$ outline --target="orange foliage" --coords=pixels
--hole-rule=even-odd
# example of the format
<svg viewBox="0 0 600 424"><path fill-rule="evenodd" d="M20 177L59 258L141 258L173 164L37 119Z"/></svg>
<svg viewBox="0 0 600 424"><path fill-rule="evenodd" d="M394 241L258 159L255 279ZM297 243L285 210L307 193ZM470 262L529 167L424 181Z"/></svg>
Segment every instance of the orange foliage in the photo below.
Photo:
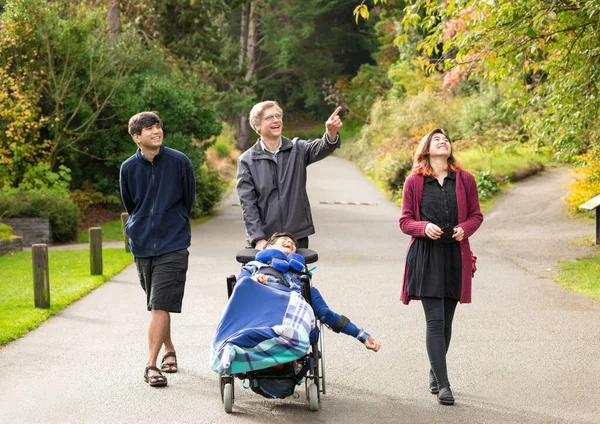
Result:
<svg viewBox="0 0 600 424"><path fill-rule="evenodd" d="M7 165L10 175L20 175L19 171L25 163L35 163L48 154L50 146L48 141L40 140L40 130L46 123L46 119L42 117L39 105L40 92L36 91L41 85L42 74L36 67L37 53L34 47L35 41L33 30L27 22L12 23L2 22L0 28L0 164Z"/></svg>

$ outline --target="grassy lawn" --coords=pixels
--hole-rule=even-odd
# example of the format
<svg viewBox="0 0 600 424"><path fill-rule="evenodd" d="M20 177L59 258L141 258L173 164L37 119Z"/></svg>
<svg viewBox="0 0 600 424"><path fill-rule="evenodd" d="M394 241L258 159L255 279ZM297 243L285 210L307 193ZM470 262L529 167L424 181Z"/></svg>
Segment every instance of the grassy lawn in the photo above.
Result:
<svg viewBox="0 0 600 424"><path fill-rule="evenodd" d="M104 276L90 276L89 249L81 250L63 251L53 250L49 252L50 299L51 309L38 309L34 307L33 281L31 252L18 252L11 255L0 256L0 318L0 346L20 337L38 326L48 318L100 285L123 269L133 261L133 256L122 249L103 249L103 266Z"/></svg>
<svg viewBox="0 0 600 424"><path fill-rule="evenodd" d="M600 252L594 255L570 261L563 261L559 262L561 270L557 279L560 284L566 288L592 297L600 302Z"/></svg>
<svg viewBox="0 0 600 424"><path fill-rule="evenodd" d="M485 150L479 147L473 147L456 153L457 159L460 161L464 168L472 173L491 170L496 175L511 178L519 171L525 169L551 165L555 162L549 149L539 149L535 152L530 145L522 145L520 146L510 146L510 149L506 149L501 146L495 146L491 149Z"/></svg>
<svg viewBox="0 0 600 424"><path fill-rule="evenodd" d="M115 220L103 224L99 227L102 229L102 237L103 241L123 241L123 234L122 225L120 220ZM83 243L89 243L89 232L87 230L79 234L78 238L78 242Z"/></svg>

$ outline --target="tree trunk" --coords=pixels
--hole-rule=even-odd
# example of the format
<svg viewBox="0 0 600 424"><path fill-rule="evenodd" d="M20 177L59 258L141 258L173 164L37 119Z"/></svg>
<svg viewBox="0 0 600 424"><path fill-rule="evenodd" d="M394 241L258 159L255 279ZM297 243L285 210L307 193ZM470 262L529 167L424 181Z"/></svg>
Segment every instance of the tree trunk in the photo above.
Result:
<svg viewBox="0 0 600 424"><path fill-rule="evenodd" d="M246 72L243 79L247 82L251 81L256 71L257 57L258 23L258 17L257 8L260 0L247 0L242 6L240 40L240 47L239 68L242 72L246 65ZM243 151L247 149L250 145L250 138L252 131L249 124L247 116L249 110L239 112L235 117L234 122L236 133L236 139L239 149ZM246 88L241 96L249 96L251 89Z"/></svg>
<svg viewBox="0 0 600 424"><path fill-rule="evenodd" d="M108 13L107 17L108 23L108 28L111 39L114 41L116 40L121 31L120 14L121 9L120 6L120 0L108 0Z"/></svg>
<svg viewBox="0 0 600 424"><path fill-rule="evenodd" d="M254 75L256 67L257 59L258 24L257 6L258 0L251 0L250 9L248 29L247 61L248 65L247 72L245 78L246 81L250 81Z"/></svg>
<svg viewBox="0 0 600 424"><path fill-rule="evenodd" d="M241 45L239 60L239 68L242 68L246 59L248 42L248 27L249 13L250 9L247 3L242 4L241 17L240 43L240 47Z"/></svg>
<svg viewBox="0 0 600 424"><path fill-rule="evenodd" d="M250 138L251 130L248 119L245 115L237 115L234 122L236 133L236 139L239 150L243 151L247 150L250 146Z"/></svg>

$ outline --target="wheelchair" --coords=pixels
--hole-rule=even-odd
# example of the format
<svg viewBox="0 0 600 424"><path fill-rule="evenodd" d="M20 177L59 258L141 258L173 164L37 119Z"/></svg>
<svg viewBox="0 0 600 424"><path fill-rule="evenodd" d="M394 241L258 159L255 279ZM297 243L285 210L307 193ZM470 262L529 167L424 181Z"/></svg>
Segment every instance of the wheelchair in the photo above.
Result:
<svg viewBox="0 0 600 424"><path fill-rule="evenodd" d="M324 358L323 324L317 320L318 336L316 341L311 341L310 352L295 361L264 369L237 374L227 375L219 375L219 383L221 398L226 413L231 413L235 399L234 382L236 378L248 382L248 386L243 386L267 398L285 398L291 396L299 398L296 387L304 382L306 397L311 411L316 411L320 409L320 394L326 394L325 367ZM311 276L309 272L305 272L301 277L302 295L311 306ZM243 265L254 260L258 249L243 249L236 254L236 261ZM296 253L301 254L307 265L317 262L318 254L313 250L299 248ZM235 275L230 275L226 280L228 299L232 296L237 279Z"/></svg>

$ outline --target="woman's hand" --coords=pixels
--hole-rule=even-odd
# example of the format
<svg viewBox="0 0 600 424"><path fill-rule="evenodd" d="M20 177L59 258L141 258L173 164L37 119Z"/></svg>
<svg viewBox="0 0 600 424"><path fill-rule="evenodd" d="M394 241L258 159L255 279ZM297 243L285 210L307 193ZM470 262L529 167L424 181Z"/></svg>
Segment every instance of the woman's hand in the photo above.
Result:
<svg viewBox="0 0 600 424"><path fill-rule="evenodd" d="M375 342L375 339L371 336L370 336L365 343L365 347L369 350L371 350L375 352L378 352L381 346L380 344Z"/></svg>
<svg viewBox="0 0 600 424"><path fill-rule="evenodd" d="M265 274L257 274L251 277L254 281L264 285L267 283L267 278Z"/></svg>
<svg viewBox="0 0 600 424"><path fill-rule="evenodd" d="M454 229L453 238L460 242L464 239L464 230L460 227L455 227Z"/></svg>
<svg viewBox="0 0 600 424"><path fill-rule="evenodd" d="M442 229L438 226L432 223L428 223L426 226L425 231L426 236L434 240L438 240L442 235L443 233Z"/></svg>

